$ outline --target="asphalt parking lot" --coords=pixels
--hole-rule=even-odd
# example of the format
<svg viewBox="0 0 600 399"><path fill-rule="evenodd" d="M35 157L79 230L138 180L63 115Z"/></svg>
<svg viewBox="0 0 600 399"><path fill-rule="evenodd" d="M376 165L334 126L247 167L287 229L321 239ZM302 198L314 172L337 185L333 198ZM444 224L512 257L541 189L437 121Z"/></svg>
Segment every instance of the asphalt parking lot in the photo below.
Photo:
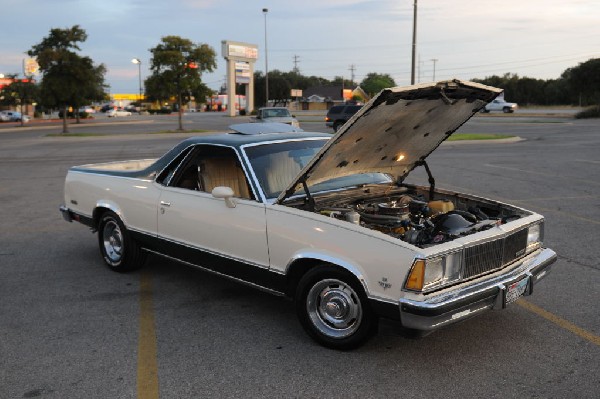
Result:
<svg viewBox="0 0 600 399"><path fill-rule="evenodd" d="M419 398L461 397L468 398L597 398L600 391L600 289L600 121L534 116L476 117L461 128L460 132L512 134L525 139L515 143L445 143L428 159L438 187L472 193L521 206L546 216L545 244L560 255L551 272L531 297L522 298L506 310L490 312L416 340L404 338L393 323L383 323L377 336L357 351L341 352L321 348L305 335L298 322L291 302L152 255L144 269L126 274L113 273L104 266L98 251L96 237L80 224L64 222L58 212L66 170L73 165L105 161L157 157L189 134L144 134L176 129L175 117L135 117L113 121L99 120L70 128L80 136L57 137L61 127L55 123L30 124L23 128L0 125L0 198L2 205L0 248L0 398L212 398L264 397L275 398L371 398L396 397ZM223 130L233 119L212 113L185 116L187 129ZM298 115L305 130L327 131L321 115ZM417 170L412 180L426 181L425 174Z"/></svg>

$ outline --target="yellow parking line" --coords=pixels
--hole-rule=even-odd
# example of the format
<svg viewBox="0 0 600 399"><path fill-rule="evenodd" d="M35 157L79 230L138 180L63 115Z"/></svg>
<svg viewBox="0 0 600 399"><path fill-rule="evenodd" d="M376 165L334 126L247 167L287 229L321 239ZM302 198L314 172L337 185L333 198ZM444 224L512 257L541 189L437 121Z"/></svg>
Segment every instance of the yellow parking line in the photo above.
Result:
<svg viewBox="0 0 600 399"><path fill-rule="evenodd" d="M516 303L520 306L550 321L555 324L592 343L600 347L600 336L598 336L569 322L523 299L521 299L514 303Z"/></svg>
<svg viewBox="0 0 600 399"><path fill-rule="evenodd" d="M138 357L137 366L137 397L140 399L155 399L159 398L158 382L157 349L152 291L152 274L148 271L142 271L140 281L140 303Z"/></svg>

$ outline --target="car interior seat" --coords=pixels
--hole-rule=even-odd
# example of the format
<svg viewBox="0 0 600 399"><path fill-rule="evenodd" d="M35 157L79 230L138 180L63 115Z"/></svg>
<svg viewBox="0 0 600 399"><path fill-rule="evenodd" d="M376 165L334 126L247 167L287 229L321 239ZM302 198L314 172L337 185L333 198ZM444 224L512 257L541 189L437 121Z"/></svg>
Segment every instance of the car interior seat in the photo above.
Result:
<svg viewBox="0 0 600 399"><path fill-rule="evenodd" d="M201 165L200 178L204 191L211 192L216 186L224 186L232 188L235 197L251 199L251 196L246 177L241 167L234 158L226 157L214 157L212 158L206 158L201 161Z"/></svg>

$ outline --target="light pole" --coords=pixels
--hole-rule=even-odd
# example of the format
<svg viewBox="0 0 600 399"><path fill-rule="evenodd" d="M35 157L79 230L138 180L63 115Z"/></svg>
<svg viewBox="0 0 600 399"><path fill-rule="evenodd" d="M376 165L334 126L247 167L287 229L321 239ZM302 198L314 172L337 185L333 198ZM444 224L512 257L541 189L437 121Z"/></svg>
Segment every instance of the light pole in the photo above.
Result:
<svg viewBox="0 0 600 399"><path fill-rule="evenodd" d="M141 60L137 58L134 58L130 61L133 63L138 65L138 69L139 85L139 105L141 110L142 99L142 95L141 78L141 64L142 64Z"/></svg>
<svg viewBox="0 0 600 399"><path fill-rule="evenodd" d="M266 101L265 105L268 106L269 100L268 67L268 61L267 38L267 18L268 8L263 8L262 11L264 15L264 20L265 42L265 91Z"/></svg>

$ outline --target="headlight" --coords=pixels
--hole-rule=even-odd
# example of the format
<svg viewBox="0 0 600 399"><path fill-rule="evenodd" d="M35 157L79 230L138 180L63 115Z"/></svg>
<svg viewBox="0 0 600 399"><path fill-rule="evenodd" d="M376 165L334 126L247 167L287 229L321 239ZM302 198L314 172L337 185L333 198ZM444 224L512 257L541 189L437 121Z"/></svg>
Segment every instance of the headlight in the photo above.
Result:
<svg viewBox="0 0 600 399"><path fill-rule="evenodd" d="M541 246L543 239L543 223L539 223L531 226L528 229L527 242L527 246L528 250L533 249L537 246Z"/></svg>
<svg viewBox="0 0 600 399"><path fill-rule="evenodd" d="M405 284L406 289L417 291L427 291L447 285L460 279L462 260L461 252L456 252L442 256L424 259L415 259L412 267Z"/></svg>

